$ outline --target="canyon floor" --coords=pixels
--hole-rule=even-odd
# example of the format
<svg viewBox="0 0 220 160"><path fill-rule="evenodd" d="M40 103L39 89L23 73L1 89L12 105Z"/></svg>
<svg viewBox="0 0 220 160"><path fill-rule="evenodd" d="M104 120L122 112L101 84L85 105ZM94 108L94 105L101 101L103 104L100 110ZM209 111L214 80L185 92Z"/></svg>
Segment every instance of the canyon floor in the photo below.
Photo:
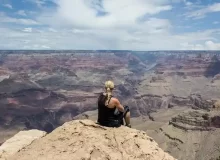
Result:
<svg viewBox="0 0 220 160"><path fill-rule="evenodd" d="M220 98L220 52L208 52L204 53L183 51L179 53L173 51L160 53L154 52L139 53L126 51L111 52L91 51L82 52L73 51L69 52L65 51L45 53L37 50L34 54L30 51L8 51L1 53L0 59L0 144L18 132L22 130L36 129L43 130L49 133L66 122L76 119L91 119L95 121L97 116L97 97L103 90L104 81L111 79L115 82L116 88L114 92L115 96L119 98L122 104L129 106L131 110L132 122L132 127L141 130L146 131L148 135L154 138L161 148L176 158L182 160L209 160L214 159L219 156L220 114L217 103Z"/></svg>

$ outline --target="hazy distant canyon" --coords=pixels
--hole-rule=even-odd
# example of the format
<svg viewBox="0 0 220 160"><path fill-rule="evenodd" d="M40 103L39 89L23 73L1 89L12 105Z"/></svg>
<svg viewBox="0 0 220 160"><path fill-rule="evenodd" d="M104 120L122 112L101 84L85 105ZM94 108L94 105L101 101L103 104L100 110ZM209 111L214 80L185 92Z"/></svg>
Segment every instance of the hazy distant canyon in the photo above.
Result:
<svg viewBox="0 0 220 160"><path fill-rule="evenodd" d="M215 51L176 51L144 52L122 51L0 51L0 144L21 130L35 128L49 132L66 122L75 119L86 118L96 120L97 112L97 104L96 103L98 94L103 91L103 85L106 80L111 79L115 82L116 86L115 95L121 100L124 105L129 105L131 109L132 121L132 127L144 130L158 142L161 148L168 152L176 158L183 160L208 160L213 159L219 156L220 132L220 112L217 105L220 98L220 52Z"/></svg>

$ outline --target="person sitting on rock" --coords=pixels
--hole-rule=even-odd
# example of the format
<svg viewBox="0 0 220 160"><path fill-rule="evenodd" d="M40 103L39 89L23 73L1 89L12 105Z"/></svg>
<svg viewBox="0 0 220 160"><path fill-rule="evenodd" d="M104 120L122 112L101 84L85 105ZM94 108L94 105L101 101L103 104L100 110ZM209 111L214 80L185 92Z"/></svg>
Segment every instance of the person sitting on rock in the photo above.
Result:
<svg viewBox="0 0 220 160"><path fill-rule="evenodd" d="M119 127L122 125L124 125L124 121L125 119L126 126L131 127L130 122L130 111L128 106L122 106L117 98L113 97L113 95L112 93L114 89L114 83L111 81L106 81L105 84L105 92L100 94L99 98L98 99L98 123L101 125L109 127Z"/></svg>

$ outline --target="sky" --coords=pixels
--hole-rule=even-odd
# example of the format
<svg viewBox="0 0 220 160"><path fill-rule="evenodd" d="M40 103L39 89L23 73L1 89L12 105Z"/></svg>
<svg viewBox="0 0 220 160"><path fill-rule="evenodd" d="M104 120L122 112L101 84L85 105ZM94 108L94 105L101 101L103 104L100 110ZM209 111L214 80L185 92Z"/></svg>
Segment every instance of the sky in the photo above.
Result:
<svg viewBox="0 0 220 160"><path fill-rule="evenodd" d="M220 0L0 0L0 49L12 49L33 50L38 49L43 50L52 49L57 50L61 49L90 50L135 50L139 51L158 50L220 50Z"/></svg>

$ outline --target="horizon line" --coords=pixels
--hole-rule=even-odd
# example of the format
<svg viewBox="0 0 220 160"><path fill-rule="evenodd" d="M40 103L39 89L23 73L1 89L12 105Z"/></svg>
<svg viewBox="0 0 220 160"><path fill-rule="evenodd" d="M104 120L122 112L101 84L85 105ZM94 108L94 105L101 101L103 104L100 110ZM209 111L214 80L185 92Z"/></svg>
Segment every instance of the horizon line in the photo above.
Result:
<svg viewBox="0 0 220 160"><path fill-rule="evenodd" d="M109 49L104 50L102 49L98 50L86 49L87 50L79 49L0 49L0 53L2 51L119 51L134 52L160 52L175 51L182 52L186 51L197 52L205 51L206 52L220 52L220 50L116 50L112 49L108 50Z"/></svg>

